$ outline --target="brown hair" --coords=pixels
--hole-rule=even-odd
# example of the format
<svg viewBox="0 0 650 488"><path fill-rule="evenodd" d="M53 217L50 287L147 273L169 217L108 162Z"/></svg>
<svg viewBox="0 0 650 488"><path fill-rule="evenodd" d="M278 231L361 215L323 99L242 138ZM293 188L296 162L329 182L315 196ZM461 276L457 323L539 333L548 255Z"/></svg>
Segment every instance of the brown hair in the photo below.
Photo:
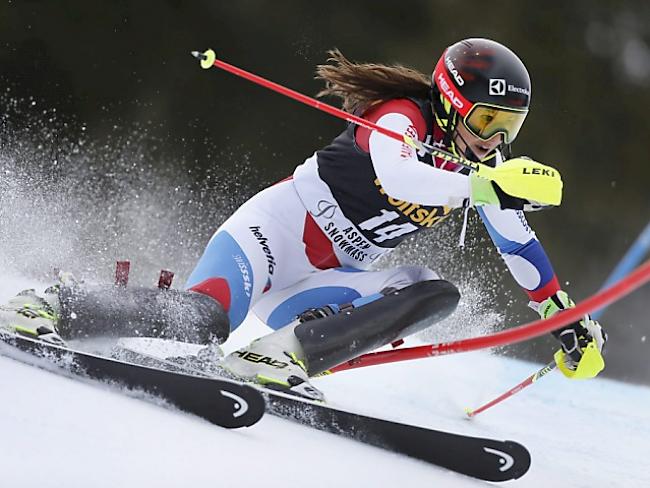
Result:
<svg viewBox="0 0 650 488"><path fill-rule="evenodd" d="M329 56L328 61L334 63L318 65L316 71L316 79L325 80L326 84L325 88L317 94L317 97L330 96L341 98L343 111L353 112L359 109L364 109L376 102L396 98L412 97L417 98L429 98L431 84L430 77L416 70L398 64L394 65L388 65L369 63L356 63L349 60L337 49L328 51Z"/></svg>

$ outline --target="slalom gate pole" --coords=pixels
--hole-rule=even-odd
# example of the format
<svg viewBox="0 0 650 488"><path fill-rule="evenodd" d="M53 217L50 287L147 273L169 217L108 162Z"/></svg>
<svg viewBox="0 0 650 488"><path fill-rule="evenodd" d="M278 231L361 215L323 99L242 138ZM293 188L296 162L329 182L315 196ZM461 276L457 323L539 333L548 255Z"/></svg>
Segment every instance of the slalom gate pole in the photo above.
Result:
<svg viewBox="0 0 650 488"><path fill-rule="evenodd" d="M547 319L541 319L516 327L488 335L441 343L365 354L335 367L330 370L331 373L362 367L450 354L502 346L520 342L540 336L579 320L586 314L620 299L650 281L650 261L646 261L643 265L615 284L595 294L581 302L574 307L566 310Z"/></svg>
<svg viewBox="0 0 650 488"><path fill-rule="evenodd" d="M556 363L552 361L517 385L493 400L475 409L467 409L466 412L467 416L471 418L499 403L517 393L523 389L531 385L539 379L556 368Z"/></svg>
<svg viewBox="0 0 650 488"><path fill-rule="evenodd" d="M623 277L641 262L643 258L650 250L650 223L648 223L644 230L640 234L632 245L608 277L602 288L606 288ZM594 320L598 320L604 311L604 307L598 309L591 315Z"/></svg>

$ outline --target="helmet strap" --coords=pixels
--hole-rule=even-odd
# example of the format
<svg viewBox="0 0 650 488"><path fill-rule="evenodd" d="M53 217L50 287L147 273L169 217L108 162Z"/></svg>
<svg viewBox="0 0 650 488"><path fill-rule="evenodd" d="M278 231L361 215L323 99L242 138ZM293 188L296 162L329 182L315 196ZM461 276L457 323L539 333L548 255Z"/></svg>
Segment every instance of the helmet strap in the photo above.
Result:
<svg viewBox="0 0 650 488"><path fill-rule="evenodd" d="M479 158L476 155L471 149L469 144L467 142L462 136L456 129L456 123L452 134L452 138L454 145L458 148L458 152L461 152L461 155L470 161L475 162L480 162ZM464 150L460 151L460 149L456 143L456 138L460 139L465 146Z"/></svg>
<svg viewBox="0 0 650 488"><path fill-rule="evenodd" d="M504 160L507 160L512 158L512 149L511 144L506 144L505 142L500 149Z"/></svg>
<svg viewBox="0 0 650 488"><path fill-rule="evenodd" d="M503 151L503 150L506 145L503 143L498 146L482 160L471 150L470 146L467 142L457 130L454 130L452 136L453 138L452 143L455 147L454 148L454 153L461 153L460 155L472 162L478 162L486 164L490 166L494 167L496 163L496 159L494 159L497 150ZM457 145L455 141L456 137L460 139L463 143L465 145L465 149L461 152Z"/></svg>

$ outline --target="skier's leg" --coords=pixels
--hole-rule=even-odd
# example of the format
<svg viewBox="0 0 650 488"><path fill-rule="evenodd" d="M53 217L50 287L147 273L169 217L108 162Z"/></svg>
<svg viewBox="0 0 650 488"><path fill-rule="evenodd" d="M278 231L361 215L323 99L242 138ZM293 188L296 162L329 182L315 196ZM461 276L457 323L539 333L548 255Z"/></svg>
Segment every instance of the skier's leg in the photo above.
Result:
<svg viewBox="0 0 650 488"><path fill-rule="evenodd" d="M212 342L221 343L228 337L230 330L228 318L220 304L212 298L198 293L178 290L163 290L155 288L135 287L124 288L105 286L61 286L58 296L60 307L58 328L65 339L102 336L117 337L139 336L168 338L187 342L203 344Z"/></svg>
<svg viewBox="0 0 650 488"><path fill-rule="evenodd" d="M458 302L459 294L456 288L426 268L411 266L405 266L388 270L372 272L347 269L332 269L312 276L295 285L267 296L255 306L254 311L276 331L257 340L226 358L225 365L239 375L277 386L316 399L323 397L308 381L308 376L312 376L354 357L414 333L452 313Z"/></svg>
<svg viewBox="0 0 650 488"><path fill-rule="evenodd" d="M389 270L348 274L344 277L338 276L336 270L331 270L321 276L308 278L301 286L321 286L328 279L334 278L357 291L360 297L348 303L335 302L300 314L293 328L298 343L297 356L303 361L310 376L315 375L354 357L413 334L449 316L456 308L460 295L455 286L448 282L439 279L437 274L427 268L416 266L401 266Z"/></svg>
<svg viewBox="0 0 650 488"><path fill-rule="evenodd" d="M64 280L48 288L41 297L32 289L22 291L0 307L0 327L25 335L54 343L63 344L64 340L99 336L106 337L137 336L172 338L188 342L203 343L210 341L223 341L229 333L228 320L220 305L210 297L192 292L139 287L121 288L110 285L97 285L91 286L77 283L73 280Z"/></svg>
<svg viewBox="0 0 650 488"><path fill-rule="evenodd" d="M112 330L115 335L137 335L170 337L194 343L224 342L232 331L242 323L249 309L270 287L301 279L314 270L310 267L300 267L300 261L290 258L291 253L302 252L300 239L291 234L300 231L287 224L281 225L277 222L289 223L297 221L294 214L301 206L290 181L276 185L257 194L237 210L214 234L182 291L135 288L120 289L105 287L99 290L75 290L71 293L61 293L61 330L69 335L83 333L95 334Z"/></svg>
<svg viewBox="0 0 650 488"><path fill-rule="evenodd" d="M302 241L302 223L305 218L305 211L290 181L284 181L264 190L252 198L236 211L217 231L211 239L184 287L190 291L205 295L217 301L228 315L231 330L236 329L244 320L250 308L266 294L274 290L286 287L317 271L308 261L304 254L304 245Z"/></svg>
<svg viewBox="0 0 650 488"><path fill-rule="evenodd" d="M258 317L273 330L277 330L292 322L307 310L330 306L336 310L348 304L360 306L385 296L381 293L393 289L399 290L417 282L440 279L437 273L425 267L410 265L404 265L380 271L364 271L353 268L333 268L314 274L291 286L265 295L252 309Z"/></svg>
<svg viewBox="0 0 650 488"><path fill-rule="evenodd" d="M257 194L236 211L215 233L187 283L185 291L136 288L123 289L112 286L88 287L84 285L64 284L57 293L47 295L56 311L52 319L46 318L47 310L39 305L42 299L30 298L28 305L33 306L31 312L25 310L25 297L19 297L1 309L0 326L6 322L36 331L46 320L51 332L58 325L64 338L104 335L131 336L161 336L202 343L212 340L223 342L234 328L241 324L250 306L272 287L281 288L300 280L317 270L306 260L302 238L302 223L305 218L305 211L290 181L275 185Z"/></svg>
<svg viewBox="0 0 650 488"><path fill-rule="evenodd" d="M460 297L457 287L444 280L430 280L412 284L403 289L390 291L383 297L370 303L319 319L300 322L294 327L294 332L300 347L296 353L305 364L309 376L314 376L348 360L415 333L449 316L455 309Z"/></svg>

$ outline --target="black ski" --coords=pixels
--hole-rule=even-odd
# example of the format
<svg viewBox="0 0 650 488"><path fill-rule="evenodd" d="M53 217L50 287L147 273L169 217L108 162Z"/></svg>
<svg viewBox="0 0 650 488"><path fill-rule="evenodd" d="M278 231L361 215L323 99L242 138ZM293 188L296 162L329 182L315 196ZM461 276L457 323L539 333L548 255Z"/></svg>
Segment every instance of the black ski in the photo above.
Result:
<svg viewBox="0 0 650 488"><path fill-rule="evenodd" d="M528 471L531 461L530 454L524 446L514 441L474 437L405 424L359 414L331 407L321 403L259 387L266 400L266 412L323 431L350 438L364 443L418 459L471 477L494 482L518 479ZM206 372L199 370L190 363L184 367L182 363L152 356L125 348L134 362L145 362L149 365L186 371L190 374L208 376Z"/></svg>
<svg viewBox="0 0 650 488"><path fill-rule="evenodd" d="M264 395L267 401L267 412L327 432L348 437L361 442L418 459L473 477L489 481L505 481L521 477L529 470L531 460L530 455L526 448L517 442L474 437L452 433L385 420L342 410L319 403L274 391L265 391Z"/></svg>
<svg viewBox="0 0 650 488"><path fill-rule="evenodd" d="M184 411L201 417L217 425L228 428L236 428L254 425L264 415L265 403L259 391L246 384L223 378L210 378L153 368L103 357L0 331L0 352L7 356L33 364L32 358L23 356L16 349L47 360L46 365L54 364L66 371L98 380L115 382L132 389L141 390L164 399Z"/></svg>

